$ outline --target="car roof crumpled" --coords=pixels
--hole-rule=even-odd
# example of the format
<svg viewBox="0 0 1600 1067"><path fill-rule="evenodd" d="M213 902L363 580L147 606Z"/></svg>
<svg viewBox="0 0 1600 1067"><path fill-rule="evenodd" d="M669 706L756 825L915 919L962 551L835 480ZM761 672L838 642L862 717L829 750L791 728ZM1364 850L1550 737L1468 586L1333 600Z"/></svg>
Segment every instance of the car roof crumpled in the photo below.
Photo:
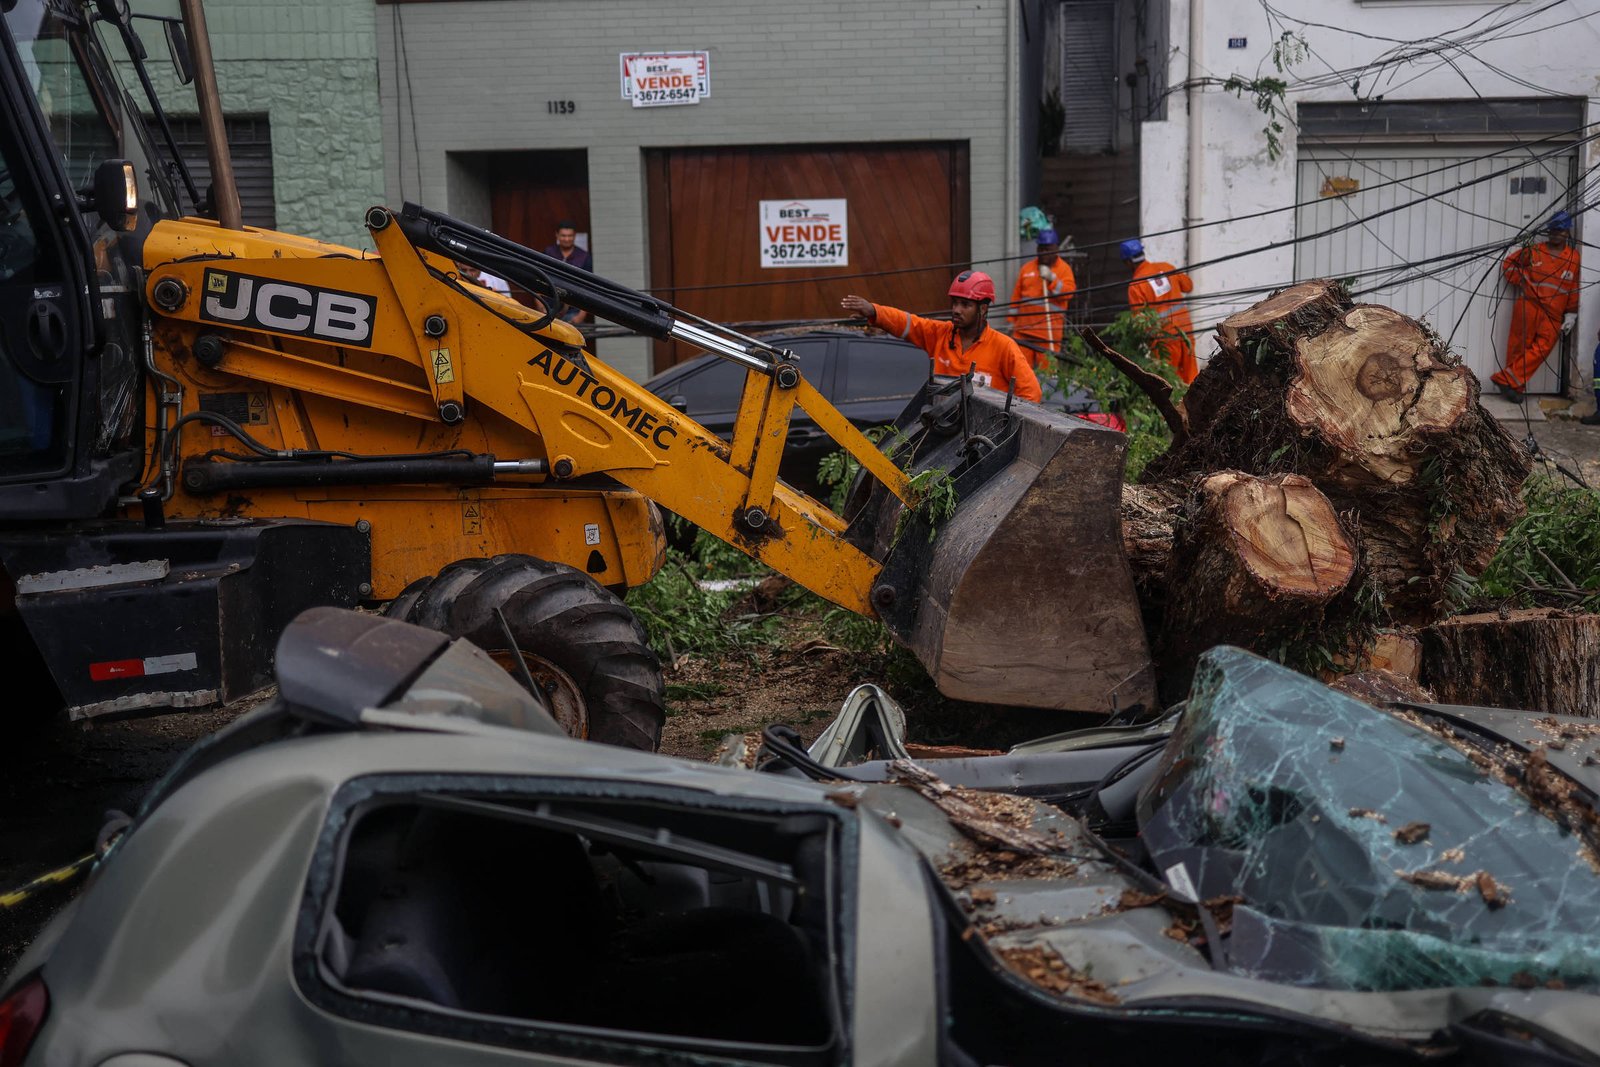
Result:
<svg viewBox="0 0 1600 1067"><path fill-rule="evenodd" d="M1155 865L1180 890L1189 885L1200 900L1235 897L1225 959L1230 973L1324 989L1385 991L1485 985L1593 989L1600 980L1600 859L1580 828L1588 820L1565 818L1550 794L1576 803L1574 783L1550 768L1541 748L1494 738L1474 746L1413 712L1384 712L1272 663L1233 649L1218 649L1202 660L1184 717L1140 803L1140 833ZM1523 713L1527 734L1536 734L1534 713Z"/></svg>

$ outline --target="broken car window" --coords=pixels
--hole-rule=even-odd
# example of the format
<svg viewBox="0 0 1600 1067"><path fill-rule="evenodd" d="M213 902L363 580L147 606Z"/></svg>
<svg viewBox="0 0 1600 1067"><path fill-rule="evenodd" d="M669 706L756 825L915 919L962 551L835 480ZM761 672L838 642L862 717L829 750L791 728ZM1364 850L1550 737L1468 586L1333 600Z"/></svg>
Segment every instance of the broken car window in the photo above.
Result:
<svg viewBox="0 0 1600 1067"><path fill-rule="evenodd" d="M1205 900L1235 897L1231 932L1214 963L1235 973L1298 985L1351 990L1391 990L1487 984L1591 988L1600 977L1600 863L1587 841L1537 809L1510 773L1433 733L1248 653L1223 647L1203 658L1184 718L1163 756L1162 766L1140 800L1140 828L1154 866L1178 895ZM1543 766L1538 752L1524 762Z"/></svg>

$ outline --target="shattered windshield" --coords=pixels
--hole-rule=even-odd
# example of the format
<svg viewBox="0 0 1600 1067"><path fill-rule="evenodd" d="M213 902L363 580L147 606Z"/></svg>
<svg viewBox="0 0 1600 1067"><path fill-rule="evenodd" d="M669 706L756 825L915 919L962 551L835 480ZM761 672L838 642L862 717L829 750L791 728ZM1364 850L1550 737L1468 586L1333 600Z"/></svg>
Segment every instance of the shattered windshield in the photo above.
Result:
<svg viewBox="0 0 1600 1067"><path fill-rule="evenodd" d="M1600 866L1589 843L1537 809L1503 765L1249 653L1223 647L1203 658L1184 719L1166 749L1160 770L1140 800L1140 829L1154 865L1178 894L1194 899L1236 898L1222 964L1235 974L1304 986L1369 991L1500 984L1522 987L1593 988L1600 975ZM1525 762L1545 767L1538 752Z"/></svg>

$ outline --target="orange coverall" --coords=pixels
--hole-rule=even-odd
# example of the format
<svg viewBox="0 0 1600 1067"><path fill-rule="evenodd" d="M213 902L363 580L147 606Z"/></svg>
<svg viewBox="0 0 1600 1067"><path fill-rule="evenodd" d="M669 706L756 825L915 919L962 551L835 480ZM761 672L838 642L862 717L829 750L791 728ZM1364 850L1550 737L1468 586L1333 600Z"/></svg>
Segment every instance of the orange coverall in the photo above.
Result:
<svg viewBox="0 0 1600 1067"><path fill-rule="evenodd" d="M1059 351L1065 332L1065 313L1076 290L1075 276L1066 261L1058 257L1049 269L1054 275L1054 281L1047 281L1040 273L1040 264L1037 257L1022 266L1011 296L1011 306L1008 311L1014 337L1025 339L1053 351ZM1047 356L1030 348L1018 346L1035 369L1044 365Z"/></svg>
<svg viewBox="0 0 1600 1067"><path fill-rule="evenodd" d="M1134 265L1133 281L1128 285L1128 303L1135 313L1149 308L1159 311L1166 331L1153 345L1177 371L1181 381L1187 384L1193 381L1199 371L1192 338L1193 325L1181 295L1193 291L1193 282L1187 274L1179 271L1170 263L1145 261Z"/></svg>
<svg viewBox="0 0 1600 1067"><path fill-rule="evenodd" d="M1522 391L1557 343L1564 314L1577 312L1579 306L1578 283L1580 258L1577 247L1571 243L1560 251L1553 250L1545 241L1513 252L1503 263L1503 275L1518 292L1513 308L1509 333L1506 367L1490 376L1493 382Z"/></svg>
<svg viewBox="0 0 1600 1067"><path fill-rule="evenodd" d="M874 324L886 331L921 347L933 361L934 374L954 376L964 374L975 364L975 382L1005 392L1010 379L1015 379L1016 397L1035 402L1042 400L1042 390L1027 358L1011 338L987 326L973 345L965 347L953 323L920 317L890 306L874 304Z"/></svg>

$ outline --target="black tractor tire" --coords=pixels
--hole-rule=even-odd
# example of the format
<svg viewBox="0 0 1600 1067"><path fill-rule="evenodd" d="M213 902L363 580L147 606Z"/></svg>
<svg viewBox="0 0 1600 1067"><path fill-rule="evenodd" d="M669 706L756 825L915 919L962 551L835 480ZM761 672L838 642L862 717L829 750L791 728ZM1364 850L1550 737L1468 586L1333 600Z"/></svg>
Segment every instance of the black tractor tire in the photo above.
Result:
<svg viewBox="0 0 1600 1067"><path fill-rule="evenodd" d="M452 563L424 583L412 583L390 605L385 614L469 640L490 654L521 681L513 656L519 652L566 730L594 741L648 751L658 750L665 716L665 697L661 666L634 614L618 597L572 567L521 554L507 554L488 559L468 559ZM506 628L516 642L516 652L507 647Z"/></svg>

